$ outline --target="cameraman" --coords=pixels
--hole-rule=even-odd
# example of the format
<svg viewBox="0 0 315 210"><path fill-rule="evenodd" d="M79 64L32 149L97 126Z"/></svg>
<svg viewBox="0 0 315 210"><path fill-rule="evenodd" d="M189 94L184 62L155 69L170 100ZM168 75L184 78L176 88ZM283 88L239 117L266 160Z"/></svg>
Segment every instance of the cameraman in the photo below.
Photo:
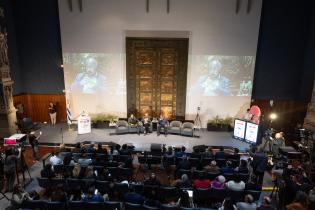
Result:
<svg viewBox="0 0 315 210"><path fill-rule="evenodd" d="M259 148L257 152L256 151L253 157L253 160L251 164L253 169L253 173L256 175L257 179L257 183L260 185L264 184L263 183L264 173L266 171L268 162L268 159L266 155L263 150L263 148Z"/></svg>
<svg viewBox="0 0 315 210"><path fill-rule="evenodd" d="M21 148L18 148L17 151L13 147L6 150L6 155L4 163L4 173L6 180L5 188L4 192L12 192L15 181L16 175L16 168L17 160L20 159L21 155Z"/></svg>

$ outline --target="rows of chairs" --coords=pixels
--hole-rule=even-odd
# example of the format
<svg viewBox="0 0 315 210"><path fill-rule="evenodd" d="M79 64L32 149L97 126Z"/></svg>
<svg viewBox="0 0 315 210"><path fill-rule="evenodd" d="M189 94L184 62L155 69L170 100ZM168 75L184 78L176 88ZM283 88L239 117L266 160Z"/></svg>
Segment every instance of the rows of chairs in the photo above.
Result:
<svg viewBox="0 0 315 210"><path fill-rule="evenodd" d="M106 168L111 175L111 177L117 179L132 180L133 176L133 169L129 168L125 168L116 166L107 166L109 167L101 166L93 166L93 171L98 171L98 173L100 173ZM71 174L72 170L73 170L74 166L70 165L65 165L59 164L61 165L55 165L54 167L54 171L58 176L63 177L64 174ZM85 166L81 166L81 170L85 170L83 169L87 167Z"/></svg>
<svg viewBox="0 0 315 210"><path fill-rule="evenodd" d="M30 201L25 201L23 202L21 207L22 209L43 210L121 210L124 205L124 210L213 210L209 208L186 208L182 207L180 208L172 205L162 204L160 208L137 204L127 203L108 201L102 202L89 202L77 201L59 202L55 202L39 200L28 200Z"/></svg>
<svg viewBox="0 0 315 210"><path fill-rule="evenodd" d="M193 157L189 157L188 160L190 163L192 167L197 167L201 164L203 166L210 165L211 161L215 160L217 164L218 167L222 167L226 166L226 161L230 161L232 163L232 167L236 167L239 166L240 160L238 159L215 159L211 157L199 157L201 158ZM169 165L177 165L182 159L182 157L171 157L156 155L141 155L137 157L140 164L144 164L148 163L153 162L153 164L160 164L161 162L166 163Z"/></svg>
<svg viewBox="0 0 315 210"><path fill-rule="evenodd" d="M255 200L259 200L260 191L233 191L225 189L208 188L204 189L183 188L179 189L176 187L167 186L147 185L142 184L138 183L131 183L132 187L134 188L136 192L144 196L153 191L155 191L160 201L164 201L168 198L178 198L181 190L194 190L194 202L198 203L211 200L217 200L222 201L226 196L230 196L233 200L238 201L242 200L245 194L251 194ZM49 188L61 184L68 187L70 189L75 189L79 187L84 191L88 189L91 186L95 186L96 190L97 188L101 194L109 194L113 191L117 192L121 197L130 190L128 184L120 183L116 182L111 187L111 182L107 181L100 181L92 179L57 179L37 178L39 185L43 188Z"/></svg>

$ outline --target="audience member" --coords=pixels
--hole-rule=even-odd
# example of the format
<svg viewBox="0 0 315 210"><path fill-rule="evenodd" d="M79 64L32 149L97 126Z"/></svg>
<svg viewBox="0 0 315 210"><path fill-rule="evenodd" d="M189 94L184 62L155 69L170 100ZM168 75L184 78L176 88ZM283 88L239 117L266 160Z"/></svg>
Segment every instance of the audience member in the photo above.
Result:
<svg viewBox="0 0 315 210"><path fill-rule="evenodd" d="M307 210L307 194L303 192L299 191L296 194L296 196L293 203L286 205L286 210Z"/></svg>
<svg viewBox="0 0 315 210"><path fill-rule="evenodd" d="M220 189L224 189L226 188L226 184L225 181L226 181L224 176L220 175L217 177L216 178L211 184L212 189L213 188Z"/></svg>
<svg viewBox="0 0 315 210"><path fill-rule="evenodd" d="M255 202L254 204L254 199L252 195L248 194L246 195L245 196L244 202L239 202L236 204L237 208L237 210L256 210L257 206Z"/></svg>
<svg viewBox="0 0 315 210"><path fill-rule="evenodd" d="M242 160L241 159L240 164L236 169L235 167L235 171L239 173L248 174L249 172L248 166L248 162L246 160Z"/></svg>
<svg viewBox="0 0 315 210"><path fill-rule="evenodd" d="M86 152L89 153L95 153L96 151L94 147L94 144L91 143L87 148Z"/></svg>
<svg viewBox="0 0 315 210"><path fill-rule="evenodd" d="M226 197L223 202L221 207L218 208L218 210L236 210L236 207L233 202L231 198L230 197Z"/></svg>
<svg viewBox="0 0 315 210"><path fill-rule="evenodd" d="M51 153L50 162L52 166L57 165L58 165L62 164L62 160L58 157L58 152L54 153L56 152L53 152Z"/></svg>
<svg viewBox="0 0 315 210"><path fill-rule="evenodd" d="M180 150L181 151L176 151L175 154L176 157L181 157L186 156L186 152L184 151L186 151L186 147L182 146Z"/></svg>
<svg viewBox="0 0 315 210"><path fill-rule="evenodd" d="M72 149L72 153L80 153L81 151L81 143L76 143L75 147Z"/></svg>
<svg viewBox="0 0 315 210"><path fill-rule="evenodd" d="M181 169L185 170L189 170L191 169L191 165L189 161L188 160L187 156L183 156L181 161L177 164L176 168L176 172L177 171Z"/></svg>
<svg viewBox="0 0 315 210"><path fill-rule="evenodd" d="M210 164L204 167L204 169L206 172L215 173L220 173L220 169L217 165L216 161L212 160Z"/></svg>
<svg viewBox="0 0 315 210"><path fill-rule="evenodd" d="M100 154L104 154L107 155L107 150L103 148L101 143L100 142L97 146L97 148L96 153Z"/></svg>
<svg viewBox="0 0 315 210"><path fill-rule="evenodd" d="M194 204L193 203L192 198L190 198L188 192L184 190L184 192L183 190L180 194L180 197L177 203L177 206L185 208L194 208Z"/></svg>
<svg viewBox="0 0 315 210"><path fill-rule="evenodd" d="M172 146L169 146L167 149L167 150L164 156L168 158L170 158L174 157L174 154Z"/></svg>
<svg viewBox="0 0 315 210"><path fill-rule="evenodd" d="M97 190L96 191L94 187L90 187L88 190L88 193L83 195L83 196L82 200L86 202L104 202L104 199L98 191Z"/></svg>
<svg viewBox="0 0 315 210"><path fill-rule="evenodd" d="M153 190L151 191L146 194L146 198L148 198L144 201L144 205L151 207L154 207L159 209L161 204L157 197L156 192L157 191Z"/></svg>
<svg viewBox="0 0 315 210"><path fill-rule="evenodd" d="M131 155L131 151L128 149L128 145L127 144L123 144L121 150L120 151L120 155Z"/></svg>
<svg viewBox="0 0 315 210"><path fill-rule="evenodd" d="M136 204L143 204L143 203L145 199L141 194L136 193L134 188L132 185L129 190L129 192L124 195L124 202L126 202Z"/></svg>
<svg viewBox="0 0 315 210"><path fill-rule="evenodd" d="M204 174L201 174L199 178L193 181L193 186L196 188L209 188L211 185L211 181L208 179L206 179Z"/></svg>
<svg viewBox="0 0 315 210"><path fill-rule="evenodd" d="M72 159L72 157L68 155L64 157L66 158L63 159L63 165L69 166L67 165L69 165L73 166L75 163Z"/></svg>
<svg viewBox="0 0 315 210"><path fill-rule="evenodd" d="M72 173L72 177L75 178L81 178L82 176L81 168L80 164L76 163L74 166Z"/></svg>
<svg viewBox="0 0 315 210"><path fill-rule="evenodd" d="M239 149L238 148L234 148L234 150L233 154L229 154L228 157L229 159L238 160L240 159Z"/></svg>
<svg viewBox="0 0 315 210"><path fill-rule="evenodd" d="M209 158L213 158L214 155L213 154L212 147L208 147L205 152L204 155L204 157Z"/></svg>
<svg viewBox="0 0 315 210"><path fill-rule="evenodd" d="M242 182L238 173L237 172L234 176L234 179L227 182L227 188L234 191L241 191L245 189L245 183L243 181Z"/></svg>
<svg viewBox="0 0 315 210"><path fill-rule="evenodd" d="M52 169L52 165L49 163L44 166L44 167L41 171L41 177L46 178L50 178L48 179L53 178L56 176L53 170Z"/></svg>
<svg viewBox="0 0 315 210"><path fill-rule="evenodd" d="M225 148L221 147L219 152L216 152L215 157L215 159L227 159L227 155L224 151L224 149Z"/></svg>
<svg viewBox="0 0 315 210"><path fill-rule="evenodd" d="M226 161L226 166L221 168L220 169L221 173L230 173L230 174L234 173L234 168L232 166L232 162L230 161Z"/></svg>
<svg viewBox="0 0 315 210"><path fill-rule="evenodd" d="M87 166L85 170L84 178L89 179L96 178L93 170L93 166Z"/></svg>
<svg viewBox="0 0 315 210"><path fill-rule="evenodd" d="M92 163L92 159L87 157L87 156L84 152L82 156L84 157L78 159L78 162L80 165L85 167L91 165Z"/></svg>
<svg viewBox="0 0 315 210"><path fill-rule="evenodd" d="M26 200L32 200L28 192L24 191L22 187L19 185L15 185L13 189L13 190L10 209L15 210L19 210L21 208L21 204Z"/></svg>
<svg viewBox="0 0 315 210"><path fill-rule="evenodd" d="M59 153L62 152L67 152L65 145L65 143L64 145L63 143L59 145Z"/></svg>
<svg viewBox="0 0 315 210"><path fill-rule="evenodd" d="M188 176L186 175L188 174L183 174L181 177L181 179L178 179L174 181L171 185L179 188L188 188L192 187L191 181L190 181Z"/></svg>
<svg viewBox="0 0 315 210"><path fill-rule="evenodd" d="M148 178L150 179L145 180L144 183L146 185L161 185L160 181L158 180L155 173L151 173L150 177Z"/></svg>
<svg viewBox="0 0 315 210"><path fill-rule="evenodd" d="M257 207L257 210L275 210L275 209L271 204L271 198L267 196L265 196L263 202L261 206Z"/></svg>

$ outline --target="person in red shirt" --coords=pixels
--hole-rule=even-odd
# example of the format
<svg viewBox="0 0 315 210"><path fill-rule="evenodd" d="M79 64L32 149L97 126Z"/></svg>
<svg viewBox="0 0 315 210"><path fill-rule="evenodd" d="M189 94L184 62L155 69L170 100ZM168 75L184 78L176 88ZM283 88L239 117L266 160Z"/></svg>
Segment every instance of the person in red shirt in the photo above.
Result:
<svg viewBox="0 0 315 210"><path fill-rule="evenodd" d="M206 179L204 174L201 174L199 178L193 181L193 187L198 188L210 188L211 184L211 181L208 179Z"/></svg>

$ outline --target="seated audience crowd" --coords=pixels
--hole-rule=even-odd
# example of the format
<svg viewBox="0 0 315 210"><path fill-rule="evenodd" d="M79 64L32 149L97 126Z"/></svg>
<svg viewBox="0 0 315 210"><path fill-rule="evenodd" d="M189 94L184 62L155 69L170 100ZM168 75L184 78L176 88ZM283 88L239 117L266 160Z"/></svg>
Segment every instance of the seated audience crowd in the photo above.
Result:
<svg viewBox="0 0 315 210"><path fill-rule="evenodd" d="M269 197L265 197L259 206L258 201L262 187L257 181L257 177L253 174L247 161L240 158L239 151L235 149L229 152L221 148L219 152L211 148L201 151L196 151L187 154L185 147L179 148L165 147L159 157L144 153L135 153L133 148L125 144L121 146L117 145L106 148L101 145L84 145L79 143L72 149L67 148L63 145L58 152L52 153L49 162L45 164L41 172L41 178L38 178L39 185L45 189L42 199L50 201L68 203L73 201L94 202L118 201L125 205L126 210L133 204L164 209L163 206L172 206L190 208L204 207L223 210L249 210L253 209L266 210L276 209ZM285 181L285 186L283 192L278 192L285 195L284 205L287 210L300 209L307 209L307 205L315 201L315 189L302 168L294 168L290 166L283 171L283 177ZM23 206L23 201L32 200L28 193L23 191L20 187L15 186L13 196L12 205L16 209ZM147 173L145 164L161 165ZM160 162L154 162L154 157L160 158ZM166 179L163 173L167 175Z"/></svg>

